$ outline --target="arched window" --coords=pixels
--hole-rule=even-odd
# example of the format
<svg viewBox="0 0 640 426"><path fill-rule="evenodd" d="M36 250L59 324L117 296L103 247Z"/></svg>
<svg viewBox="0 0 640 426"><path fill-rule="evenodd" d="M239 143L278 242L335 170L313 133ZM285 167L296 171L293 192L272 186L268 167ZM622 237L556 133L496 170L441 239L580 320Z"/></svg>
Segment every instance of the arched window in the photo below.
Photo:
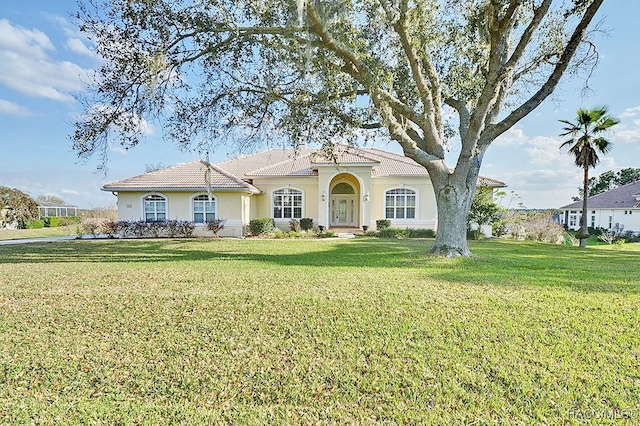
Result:
<svg viewBox="0 0 640 426"><path fill-rule="evenodd" d="M203 223L217 219L216 218L216 201L215 197L203 194L204 195L199 195L193 198L193 221L196 223Z"/></svg>
<svg viewBox="0 0 640 426"><path fill-rule="evenodd" d="M160 195L152 194L154 195L148 195L143 199L144 209L144 220L148 222L159 221L167 221L167 202L166 198Z"/></svg>
<svg viewBox="0 0 640 426"><path fill-rule="evenodd" d="M355 190L354 189L350 184L343 182L341 182L334 186L334 187L331 192L333 194L355 194Z"/></svg>
<svg viewBox="0 0 640 426"><path fill-rule="evenodd" d="M394 189L386 192L385 195L385 219L416 219L416 192L408 189Z"/></svg>
<svg viewBox="0 0 640 426"><path fill-rule="evenodd" d="M303 201L303 193L299 190L288 188L280 189L273 192L273 219L302 219Z"/></svg>

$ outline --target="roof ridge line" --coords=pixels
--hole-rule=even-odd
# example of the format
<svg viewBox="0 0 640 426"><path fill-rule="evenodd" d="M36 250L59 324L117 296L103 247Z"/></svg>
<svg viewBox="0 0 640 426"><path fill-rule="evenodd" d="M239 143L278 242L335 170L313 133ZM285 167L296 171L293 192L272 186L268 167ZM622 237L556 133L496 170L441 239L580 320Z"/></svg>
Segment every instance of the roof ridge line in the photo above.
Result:
<svg viewBox="0 0 640 426"><path fill-rule="evenodd" d="M292 158L288 158L279 162L248 171L244 175L251 176L255 174L253 173L256 173L267 170L274 167L284 164L293 160L301 159L309 156L315 152L316 151L311 151L306 153L299 156L296 156Z"/></svg>
<svg viewBox="0 0 640 426"><path fill-rule="evenodd" d="M256 187L241 179L220 167L205 160L199 160L200 162L205 163L205 166L210 167L216 171L244 186L250 189L254 188L257 189Z"/></svg>

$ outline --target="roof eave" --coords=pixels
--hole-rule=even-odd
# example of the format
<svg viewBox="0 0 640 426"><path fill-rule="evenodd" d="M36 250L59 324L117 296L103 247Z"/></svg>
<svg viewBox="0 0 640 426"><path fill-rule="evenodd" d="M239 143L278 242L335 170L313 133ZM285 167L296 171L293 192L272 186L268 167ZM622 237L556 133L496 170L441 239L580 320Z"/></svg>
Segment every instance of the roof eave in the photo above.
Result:
<svg viewBox="0 0 640 426"><path fill-rule="evenodd" d="M100 190L108 192L157 192L161 191L182 192L204 191L208 191L208 188L202 187L156 187L152 188L144 187L115 187L111 188L103 187ZM251 188L211 188L211 192L235 192L258 193L262 192L260 190Z"/></svg>

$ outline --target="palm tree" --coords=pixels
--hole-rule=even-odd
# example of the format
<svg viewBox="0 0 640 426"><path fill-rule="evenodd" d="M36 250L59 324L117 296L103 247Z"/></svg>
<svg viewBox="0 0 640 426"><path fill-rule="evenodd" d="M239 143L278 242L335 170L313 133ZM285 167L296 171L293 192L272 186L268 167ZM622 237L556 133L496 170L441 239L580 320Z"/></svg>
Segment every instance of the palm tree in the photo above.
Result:
<svg viewBox="0 0 640 426"><path fill-rule="evenodd" d="M575 165L583 169L583 201L579 235L580 247L586 247L586 239L588 238L587 217L588 173L589 168L596 166L599 162L598 153L606 154L611 148L611 143L603 135L613 126L620 122L608 115L608 107L601 107L593 110L578 109L576 124L566 120L558 120L562 123L567 124L560 136L570 136L571 138L562 144L559 148L569 147L569 153L575 156Z"/></svg>

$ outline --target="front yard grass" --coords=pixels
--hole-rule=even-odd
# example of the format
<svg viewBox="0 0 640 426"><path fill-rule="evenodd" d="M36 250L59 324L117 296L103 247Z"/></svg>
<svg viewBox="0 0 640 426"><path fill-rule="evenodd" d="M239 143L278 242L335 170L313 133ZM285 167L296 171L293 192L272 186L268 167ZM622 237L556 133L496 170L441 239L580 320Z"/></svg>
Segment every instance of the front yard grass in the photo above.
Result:
<svg viewBox="0 0 640 426"><path fill-rule="evenodd" d="M471 242L474 259L446 259L424 256L430 240L381 240L364 238L332 241L296 240L104 240L0 246L0 424L79 424L346 424L587 424L640 423L640 290L638 245L586 249L525 242L501 241Z"/></svg>

